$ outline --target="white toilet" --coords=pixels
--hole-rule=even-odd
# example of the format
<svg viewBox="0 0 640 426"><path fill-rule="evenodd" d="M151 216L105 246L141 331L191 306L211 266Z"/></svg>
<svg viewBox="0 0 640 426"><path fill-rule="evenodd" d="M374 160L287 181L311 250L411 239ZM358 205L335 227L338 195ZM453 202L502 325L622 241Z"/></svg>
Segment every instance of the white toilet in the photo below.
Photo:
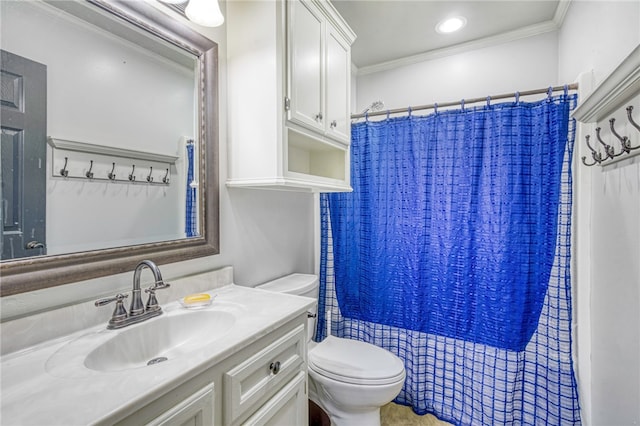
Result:
<svg viewBox="0 0 640 426"><path fill-rule="evenodd" d="M393 400L401 390L405 379L404 363L396 356L386 350L371 344L359 341L329 336L318 344L311 340L315 330L315 316L309 318L308 355L310 399L321 407L329 416L334 426L380 426L380 407ZM318 299L318 276L307 274L292 274L258 286L261 289L309 297Z"/></svg>

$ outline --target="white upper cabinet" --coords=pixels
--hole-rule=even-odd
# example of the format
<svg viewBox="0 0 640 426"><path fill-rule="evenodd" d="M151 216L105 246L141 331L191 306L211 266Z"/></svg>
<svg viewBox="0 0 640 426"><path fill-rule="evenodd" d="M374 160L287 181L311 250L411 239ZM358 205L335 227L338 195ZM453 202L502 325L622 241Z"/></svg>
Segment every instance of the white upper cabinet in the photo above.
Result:
<svg viewBox="0 0 640 426"><path fill-rule="evenodd" d="M333 28L329 27L327 32L326 43L326 110L326 121L328 128L329 135L340 140L350 142L350 71L351 67L350 54L350 44Z"/></svg>
<svg viewBox="0 0 640 426"><path fill-rule="evenodd" d="M318 191L351 191L349 174L351 46L356 36L327 0L277 0L273 1L235 1L227 3L227 59L228 63L229 169L228 186L236 186Z"/></svg>
<svg viewBox="0 0 640 426"><path fill-rule="evenodd" d="M324 90L324 35L325 29L324 20L321 14L312 4L301 1L288 1L289 12L288 67L288 96L290 100L288 118L293 121L323 132Z"/></svg>

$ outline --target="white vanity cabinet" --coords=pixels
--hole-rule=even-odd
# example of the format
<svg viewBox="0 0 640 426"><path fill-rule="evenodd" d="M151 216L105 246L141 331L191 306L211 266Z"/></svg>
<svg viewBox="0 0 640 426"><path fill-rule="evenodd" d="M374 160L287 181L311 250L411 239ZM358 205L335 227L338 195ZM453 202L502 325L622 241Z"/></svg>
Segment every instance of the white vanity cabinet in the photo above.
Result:
<svg viewBox="0 0 640 426"><path fill-rule="evenodd" d="M231 426L240 425L276 425L287 426L308 424L307 364L306 351L307 321L306 312L302 315L242 348L221 362L210 367L141 408L137 409L120 421L110 420L102 424L167 426L174 425L210 426L217 425Z"/></svg>
<svg viewBox="0 0 640 426"><path fill-rule="evenodd" d="M351 68L350 51L355 35L330 3L325 0L278 0L267 2L228 2L227 7L227 37L229 140L229 177L226 185L321 191L350 191L349 162L350 122L350 78Z"/></svg>
<svg viewBox="0 0 640 426"><path fill-rule="evenodd" d="M300 325L262 349L245 361L225 373L223 379L224 393L224 424L265 424L267 419L280 419L281 423L271 421L270 424L302 424L291 421L304 415L305 423L308 410L306 406L306 331L304 325ZM304 398L304 404L299 400ZM244 420L250 415L250 420ZM269 398L265 403L265 398Z"/></svg>
<svg viewBox="0 0 640 426"><path fill-rule="evenodd" d="M214 384L209 384L203 388L174 406L147 424L149 426L165 426L180 425L203 426L212 425L214 421Z"/></svg>

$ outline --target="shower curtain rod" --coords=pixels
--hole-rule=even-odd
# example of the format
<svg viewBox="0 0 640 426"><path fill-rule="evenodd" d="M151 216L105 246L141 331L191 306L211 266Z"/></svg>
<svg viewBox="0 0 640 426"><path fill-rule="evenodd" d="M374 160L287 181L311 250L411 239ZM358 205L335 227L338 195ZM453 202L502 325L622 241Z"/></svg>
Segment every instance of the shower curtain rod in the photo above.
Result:
<svg viewBox="0 0 640 426"><path fill-rule="evenodd" d="M386 110L376 112L356 114L351 114L351 119L355 119L369 117L412 112L419 110L434 109L441 107L447 107L488 101L500 99L504 99L548 93L550 90L553 92L565 90L565 86L554 86L556 87L538 89L491 96L480 98L464 99L460 101L439 103ZM572 84L566 85L567 90L578 90L578 83L574 83Z"/></svg>

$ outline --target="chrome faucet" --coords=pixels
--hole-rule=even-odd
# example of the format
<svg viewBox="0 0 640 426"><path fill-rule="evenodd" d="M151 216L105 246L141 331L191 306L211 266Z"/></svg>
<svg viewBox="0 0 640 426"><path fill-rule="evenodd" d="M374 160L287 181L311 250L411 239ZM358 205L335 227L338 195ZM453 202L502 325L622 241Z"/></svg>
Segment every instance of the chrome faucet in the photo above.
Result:
<svg viewBox="0 0 640 426"><path fill-rule="evenodd" d="M124 307L123 300L129 295L119 294L110 298L101 299L95 302L95 306L103 306L115 301L116 305L115 309L107 327L109 329L115 329L125 327L132 324L138 323L162 314L162 310L158 303L155 293L156 290L168 288L170 284L164 282L160 271L157 265L153 262L149 260L142 260L136 267L134 271L132 295L132 299L128 315ZM145 267L150 269L154 277L154 283L144 291L149 294L149 296L145 307L142 300L140 280L142 271Z"/></svg>

